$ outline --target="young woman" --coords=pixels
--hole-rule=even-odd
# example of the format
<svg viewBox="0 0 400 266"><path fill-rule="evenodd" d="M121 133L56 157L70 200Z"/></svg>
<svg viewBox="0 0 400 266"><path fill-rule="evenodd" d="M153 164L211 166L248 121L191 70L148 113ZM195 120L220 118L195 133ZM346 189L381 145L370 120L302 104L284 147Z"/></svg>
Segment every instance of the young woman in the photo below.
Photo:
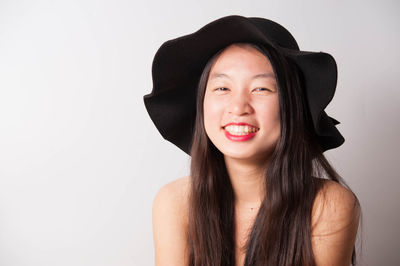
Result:
<svg viewBox="0 0 400 266"><path fill-rule="evenodd" d="M190 175L168 183L159 190L153 202L153 223L156 265L296 265L339 266L355 264L355 251L354 246L360 215L359 201L325 158L323 152L341 145L345 141L335 126L338 122L323 111L334 95L337 73L335 60L329 54L299 51L296 41L289 32L280 25L267 19L229 16L210 23L194 33L164 43L157 52L153 64L153 92L144 97L146 108L161 134L191 156Z"/></svg>

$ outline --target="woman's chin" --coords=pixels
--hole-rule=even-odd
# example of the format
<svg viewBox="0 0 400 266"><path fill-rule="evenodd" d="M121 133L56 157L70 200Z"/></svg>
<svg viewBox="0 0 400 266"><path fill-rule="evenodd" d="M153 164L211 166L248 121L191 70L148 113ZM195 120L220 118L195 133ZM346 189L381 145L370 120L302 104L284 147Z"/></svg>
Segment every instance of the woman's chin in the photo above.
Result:
<svg viewBox="0 0 400 266"><path fill-rule="evenodd" d="M225 158L229 158L230 159L247 161L247 160L251 161L259 157L259 154L253 152L247 151L227 151L225 152L221 152L223 153Z"/></svg>

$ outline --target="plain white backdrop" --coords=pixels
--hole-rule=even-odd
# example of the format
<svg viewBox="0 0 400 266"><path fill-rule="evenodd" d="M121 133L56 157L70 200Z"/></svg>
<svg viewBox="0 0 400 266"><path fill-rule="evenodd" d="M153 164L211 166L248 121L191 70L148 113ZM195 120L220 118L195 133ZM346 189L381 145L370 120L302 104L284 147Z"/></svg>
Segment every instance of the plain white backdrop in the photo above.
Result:
<svg viewBox="0 0 400 266"><path fill-rule="evenodd" d="M339 73L336 95L326 110L328 114L341 122L338 127L347 141L341 147L324 153L360 198L363 213L362 238L357 241L358 250L362 247L360 265L400 266L398 250L400 215L399 177L400 95L399 87L400 81L400 5L398 1L269 1L214 1L208 0L130 1L126 0L100 1L91 0L45 1L0 0L0 266L15 266L93 265L100 266L154 265L151 211L153 198L161 185L188 174L190 158L176 147L163 139L152 123L144 107L143 96L152 90L151 67L153 56L163 41L193 32L212 20L228 15L259 16L274 20L286 27L296 38L302 50L329 52L336 58Z"/></svg>

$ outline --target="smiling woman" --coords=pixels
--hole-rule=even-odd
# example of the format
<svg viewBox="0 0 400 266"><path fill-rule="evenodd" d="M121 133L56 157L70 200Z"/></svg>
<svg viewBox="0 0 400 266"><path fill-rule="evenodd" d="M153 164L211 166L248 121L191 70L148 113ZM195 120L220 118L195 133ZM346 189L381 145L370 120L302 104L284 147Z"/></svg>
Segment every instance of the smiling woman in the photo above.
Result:
<svg viewBox="0 0 400 266"><path fill-rule="evenodd" d="M191 156L190 175L167 184L158 191L153 204L153 223L156 265L301 265L334 266L355 264L354 244L358 226L360 211L358 200L323 155L324 151L340 146L345 141L335 126L338 122L323 111L332 98L336 87L336 63L329 54L299 51L297 43L288 31L278 24L267 19L230 16L212 22L196 32L164 43L158 51L153 62L153 92L144 97L146 107L153 121L162 135Z"/></svg>

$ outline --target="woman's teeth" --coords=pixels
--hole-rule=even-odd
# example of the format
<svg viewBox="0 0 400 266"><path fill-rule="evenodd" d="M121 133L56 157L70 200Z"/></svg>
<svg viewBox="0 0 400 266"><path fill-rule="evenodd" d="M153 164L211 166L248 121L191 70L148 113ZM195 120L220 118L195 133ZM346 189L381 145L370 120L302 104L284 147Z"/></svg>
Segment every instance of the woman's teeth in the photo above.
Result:
<svg viewBox="0 0 400 266"><path fill-rule="evenodd" d="M256 132L260 129L253 127L247 126L229 125L231 126L226 126L224 129L230 133L232 135L247 135L247 134Z"/></svg>

